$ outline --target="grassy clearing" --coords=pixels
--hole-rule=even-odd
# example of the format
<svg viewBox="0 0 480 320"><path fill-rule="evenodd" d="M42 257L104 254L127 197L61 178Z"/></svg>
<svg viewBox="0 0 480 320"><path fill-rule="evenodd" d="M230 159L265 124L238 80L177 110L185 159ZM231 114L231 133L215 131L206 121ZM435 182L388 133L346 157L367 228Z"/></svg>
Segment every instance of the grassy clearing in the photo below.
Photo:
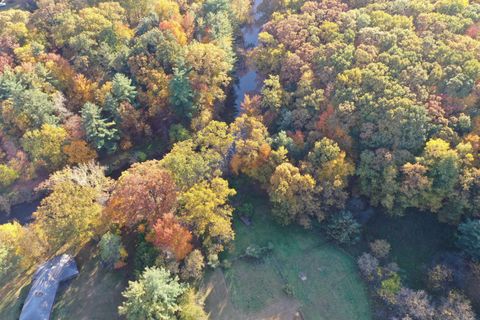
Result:
<svg viewBox="0 0 480 320"><path fill-rule="evenodd" d="M367 242L377 239L386 239L391 245L391 255L392 261L396 261L404 273L406 282L410 287L418 289L424 287L424 282L427 270L429 265L437 254L453 249L455 227L438 222L437 216L431 213L417 212L411 212L402 217L394 218L384 214L378 214L367 223L365 233Z"/></svg>
<svg viewBox="0 0 480 320"><path fill-rule="evenodd" d="M301 310L305 319L332 320L356 320L371 319L370 308L366 289L359 278L354 258L327 242L315 231L307 231L297 226L281 227L272 220L269 213L270 209L266 200L258 197L250 200L255 205L255 213L252 226L248 227L236 219L235 223L236 239L232 248L226 256L232 263L232 267L224 271L228 295L222 299L207 299L207 307L211 314L212 319L264 319L279 314L278 309L290 304ZM273 252L265 258L263 262L253 262L238 258L248 246L254 244L265 247L270 241L274 246ZM284 288L287 284L292 288L294 293L291 298L286 295ZM270 314L266 314L265 309L277 305ZM300 279L300 274L304 274L307 278L306 282ZM226 308L218 308L217 304L223 304Z"/></svg>

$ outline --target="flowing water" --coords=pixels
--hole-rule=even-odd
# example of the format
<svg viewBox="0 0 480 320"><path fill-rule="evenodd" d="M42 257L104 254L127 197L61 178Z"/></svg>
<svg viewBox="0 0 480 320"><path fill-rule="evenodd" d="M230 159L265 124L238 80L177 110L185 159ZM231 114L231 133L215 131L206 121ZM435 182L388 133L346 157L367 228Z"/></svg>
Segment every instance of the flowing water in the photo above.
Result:
<svg viewBox="0 0 480 320"><path fill-rule="evenodd" d="M237 70L237 75L239 79L238 83L235 87L235 94L236 98L235 103L237 113L241 113L241 104L243 101L246 94L250 93L254 93L258 91L257 72L254 66L250 63L246 63L245 68L239 72ZM255 0L252 9L252 22L241 29L243 37L243 47L246 49L251 49L257 46L259 34L262 28L262 14L259 9L259 7L263 0Z"/></svg>
<svg viewBox="0 0 480 320"><path fill-rule="evenodd" d="M18 221L20 224L24 225L28 223L32 220L32 215L36 210L41 200L35 200L37 201L27 202L12 206L10 214L0 212L0 224L4 224L14 220Z"/></svg>

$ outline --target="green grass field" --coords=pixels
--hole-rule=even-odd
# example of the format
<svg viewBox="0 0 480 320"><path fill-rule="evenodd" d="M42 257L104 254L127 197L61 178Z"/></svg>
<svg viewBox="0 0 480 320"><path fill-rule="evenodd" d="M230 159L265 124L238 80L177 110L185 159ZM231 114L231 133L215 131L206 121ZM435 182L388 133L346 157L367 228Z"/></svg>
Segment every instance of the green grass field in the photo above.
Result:
<svg viewBox="0 0 480 320"><path fill-rule="evenodd" d="M266 307L291 303L301 310L305 319L314 320L356 320L371 319L370 307L366 288L359 277L354 259L340 249L325 241L317 231L308 231L296 226L282 227L270 218L268 202L259 198L252 200L255 205L255 213L252 226L248 227L237 219L234 224L236 235L233 248L226 256L232 263L232 267L224 271L228 294L228 302L207 298L207 305L212 313L212 319L263 319L259 316ZM265 257L264 262L253 262L238 258L250 244L265 246L270 242L274 245L273 253ZM289 299L283 289L288 284L294 291L293 297ZM225 308L221 314L216 304L232 304L232 309ZM304 274L307 278L304 282L299 275ZM274 319L285 319L281 317Z"/></svg>

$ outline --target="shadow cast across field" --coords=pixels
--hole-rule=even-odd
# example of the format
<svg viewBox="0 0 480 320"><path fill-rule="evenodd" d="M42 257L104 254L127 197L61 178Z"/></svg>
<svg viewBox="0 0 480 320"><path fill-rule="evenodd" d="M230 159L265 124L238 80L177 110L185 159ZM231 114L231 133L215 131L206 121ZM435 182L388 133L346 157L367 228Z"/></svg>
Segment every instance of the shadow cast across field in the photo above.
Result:
<svg viewBox="0 0 480 320"><path fill-rule="evenodd" d="M359 276L354 259L343 251L324 240L318 232L306 230L296 226L281 227L271 217L267 203L257 203L252 226L246 226L237 218L234 223L236 237L232 249L224 256L232 265L228 268L212 272L205 278L203 289L206 296L206 307L210 314L212 320L230 319L235 320L265 319L288 320L299 319L298 312L302 314L304 319L321 320L371 320L371 314L367 291ZM269 243L273 244L273 251L261 259L254 261L241 258L246 248L251 245L264 246Z"/></svg>
<svg viewBox="0 0 480 320"><path fill-rule="evenodd" d="M122 300L121 293L127 285L127 276L125 270L109 270L101 267L97 257L95 257L95 247L87 246L85 256L88 257L82 266L78 277L61 286L57 297L57 301L54 307L52 319L60 320L65 319L92 320L115 319L119 319L117 309Z"/></svg>

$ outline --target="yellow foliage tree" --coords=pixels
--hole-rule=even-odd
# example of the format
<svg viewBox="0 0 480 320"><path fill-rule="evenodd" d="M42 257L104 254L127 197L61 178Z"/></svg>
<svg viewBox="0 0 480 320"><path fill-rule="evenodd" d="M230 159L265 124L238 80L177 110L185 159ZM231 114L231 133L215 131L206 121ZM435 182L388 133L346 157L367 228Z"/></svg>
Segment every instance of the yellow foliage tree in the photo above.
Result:
<svg viewBox="0 0 480 320"><path fill-rule="evenodd" d="M45 124L38 130L27 131L22 139L22 144L25 151L29 154L33 161L37 163L37 165L44 165L51 170L59 167L64 163L64 155L62 151L62 147L67 137L67 133L64 128L55 126L53 125Z"/></svg>
<svg viewBox="0 0 480 320"><path fill-rule="evenodd" d="M234 232L232 228L232 217L233 211L232 207L228 205L228 197L235 195L236 190L229 188L227 181L221 178L214 178L209 182L205 181L196 184L191 188L182 194L180 201L180 207L179 211L180 217L186 224L190 225L196 235L202 239L210 254L217 254L223 250L225 244L234 239Z"/></svg>
<svg viewBox="0 0 480 320"><path fill-rule="evenodd" d="M89 186L83 186L70 181L63 181L54 185L50 195L43 199L38 209L34 214L35 220L34 224L37 228L40 236L48 245L48 252L54 254L60 249L70 250L75 254L87 242L95 235L98 234L101 223L102 206L98 203L97 199L99 195L98 191Z"/></svg>
<svg viewBox="0 0 480 320"><path fill-rule="evenodd" d="M314 197L315 187L315 181L311 175L302 175L298 168L289 163L281 163L275 170L270 180L270 184L269 193L270 199L274 206L273 211L274 214L282 224L287 225L294 221L297 221L307 228L310 224L310 216L315 214L316 208L316 202Z"/></svg>

